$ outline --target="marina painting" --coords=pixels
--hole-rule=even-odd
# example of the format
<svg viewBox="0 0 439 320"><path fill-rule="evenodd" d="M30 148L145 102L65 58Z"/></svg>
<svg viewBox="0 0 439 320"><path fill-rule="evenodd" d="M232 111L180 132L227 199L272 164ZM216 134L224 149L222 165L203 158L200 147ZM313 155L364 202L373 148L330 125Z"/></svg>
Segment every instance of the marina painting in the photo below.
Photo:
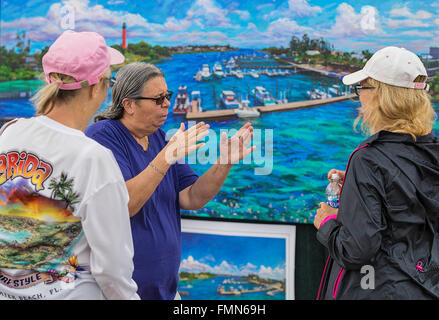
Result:
<svg viewBox="0 0 439 320"><path fill-rule="evenodd" d="M220 191L204 208L197 210L182 210L182 216L203 219L312 224L319 202L326 201L327 172L333 168L344 170L351 152L368 136L353 127L360 105L351 88L341 84L343 75L361 69L374 52L383 47L392 45L404 47L418 54L427 68L434 108L439 111L439 6L434 2L424 0L403 2L398 1L284 0L269 1L187 0L134 1L118 0L13 1L1 1L0 90L0 123L16 117L32 117L36 113L29 99L44 83L41 79L41 59L52 42L65 30L96 31L103 35L109 45L123 52L126 59L125 64L139 61L156 64L164 73L168 88L174 92L167 120L161 128L167 133L177 129L183 121L187 128L201 121L209 123L211 132L205 141L218 145L221 131L226 130L229 136L247 122L251 122L255 133L252 144L257 147L253 154L234 166ZM210 169L217 150L202 148L186 159L194 171L200 176ZM98 112L105 110L111 102L111 90ZM436 122L432 132L438 135L439 127ZM114 76L121 65L112 70Z"/></svg>
<svg viewBox="0 0 439 320"><path fill-rule="evenodd" d="M183 300L289 300L294 299L295 231L295 226L283 225L275 225L214 221L202 221L191 219L182 219L182 260L180 265L178 291Z"/></svg>

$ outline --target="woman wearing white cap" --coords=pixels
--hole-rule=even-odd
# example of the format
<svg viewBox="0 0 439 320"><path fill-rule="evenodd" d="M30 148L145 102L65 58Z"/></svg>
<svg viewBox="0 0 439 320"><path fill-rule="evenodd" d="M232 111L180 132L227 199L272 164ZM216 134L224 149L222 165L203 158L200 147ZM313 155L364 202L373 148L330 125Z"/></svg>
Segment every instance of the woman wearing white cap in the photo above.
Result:
<svg viewBox="0 0 439 320"><path fill-rule="evenodd" d="M428 96L427 73L421 61L415 54L402 48L386 47L375 53L362 70L344 77L343 82L347 85L361 83L355 87L361 103L359 119L363 120L362 127L368 129L372 136L360 144L350 157L345 171L332 170L327 174L338 173L344 181L338 210L321 203L313 224L318 228L317 239L328 248L330 255L327 261L317 299L439 299L439 141L432 133L432 127L436 117Z"/></svg>
<svg viewBox="0 0 439 320"><path fill-rule="evenodd" d="M136 293L137 286L132 279L133 263L133 248L128 211L128 195L122 175L111 152L84 135L86 125L107 96L110 76L110 65L119 64L125 61L123 55L106 45L104 39L98 33L65 31L51 46L42 61L47 83L33 98L38 116L28 119L16 119L4 125L0 132L0 299L140 299Z"/></svg>

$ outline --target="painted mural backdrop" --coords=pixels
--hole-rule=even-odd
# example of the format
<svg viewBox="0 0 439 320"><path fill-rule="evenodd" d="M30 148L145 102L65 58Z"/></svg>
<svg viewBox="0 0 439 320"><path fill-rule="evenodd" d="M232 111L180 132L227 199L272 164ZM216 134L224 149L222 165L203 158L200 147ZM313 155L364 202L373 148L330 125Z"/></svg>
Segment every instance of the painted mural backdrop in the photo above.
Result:
<svg viewBox="0 0 439 320"><path fill-rule="evenodd" d="M402 46L419 54L427 67L431 79L432 95L436 100L439 92L439 47L439 4L431 1L363 1L291 0L277 1L190 0L126 1L122 0L16 1L1 1L0 90L0 118L31 117L35 112L28 98L43 84L37 77L42 72L41 59L51 43L66 29L98 32L104 36L108 44L124 52L127 63L138 61L154 63L164 71L169 89L175 92L168 118L163 128L165 132L178 127L185 118L185 110L194 100L200 111L209 111L250 107L334 97L350 93L341 83L340 77L362 67L367 59L379 48L390 45ZM212 144L218 142L220 130L237 129L249 120L257 132L253 142L259 146L251 158L234 167L221 191L205 208L195 211L183 211L184 215L209 218L225 218L300 223L311 223L319 202L325 200L326 173L332 168L344 169L350 153L366 137L352 128L359 104L351 99L321 106L286 112L265 113L246 118L209 121L212 132L208 139ZM199 151L187 160L198 174L203 174L211 165L213 149ZM174 109L180 101L174 100L179 89L188 93L187 102ZM111 102L109 95L101 110Z"/></svg>

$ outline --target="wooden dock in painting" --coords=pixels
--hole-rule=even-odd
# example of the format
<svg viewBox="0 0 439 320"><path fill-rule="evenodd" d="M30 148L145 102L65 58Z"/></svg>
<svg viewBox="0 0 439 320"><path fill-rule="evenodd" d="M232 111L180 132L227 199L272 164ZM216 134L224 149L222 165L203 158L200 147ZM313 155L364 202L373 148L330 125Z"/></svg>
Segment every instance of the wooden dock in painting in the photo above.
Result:
<svg viewBox="0 0 439 320"><path fill-rule="evenodd" d="M346 95L332 98L311 100L302 101L294 102L283 104L279 104L267 106L263 106L249 107L249 109L255 109L261 113L281 112L297 110L305 108L315 107L330 104L347 100L354 98L357 95L353 94ZM222 110L216 110L200 112L188 112L186 115L186 120L213 121L219 121L229 119L238 118L235 112L235 109L226 109Z"/></svg>

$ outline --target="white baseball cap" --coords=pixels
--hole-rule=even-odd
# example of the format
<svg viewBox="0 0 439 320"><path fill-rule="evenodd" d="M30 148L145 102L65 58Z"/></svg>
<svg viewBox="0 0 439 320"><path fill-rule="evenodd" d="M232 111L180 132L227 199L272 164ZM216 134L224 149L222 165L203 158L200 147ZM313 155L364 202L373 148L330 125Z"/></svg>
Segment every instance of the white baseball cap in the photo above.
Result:
<svg viewBox="0 0 439 320"><path fill-rule="evenodd" d="M423 89L428 90L430 86L426 83L427 76L427 72L420 58L415 54L403 48L390 46L379 50L369 59L363 69L348 75L344 76L342 80L345 85L352 85L360 82L370 77L378 81L391 85L401 87L417 89ZM414 82L415 79L421 75L426 77L425 82Z"/></svg>

